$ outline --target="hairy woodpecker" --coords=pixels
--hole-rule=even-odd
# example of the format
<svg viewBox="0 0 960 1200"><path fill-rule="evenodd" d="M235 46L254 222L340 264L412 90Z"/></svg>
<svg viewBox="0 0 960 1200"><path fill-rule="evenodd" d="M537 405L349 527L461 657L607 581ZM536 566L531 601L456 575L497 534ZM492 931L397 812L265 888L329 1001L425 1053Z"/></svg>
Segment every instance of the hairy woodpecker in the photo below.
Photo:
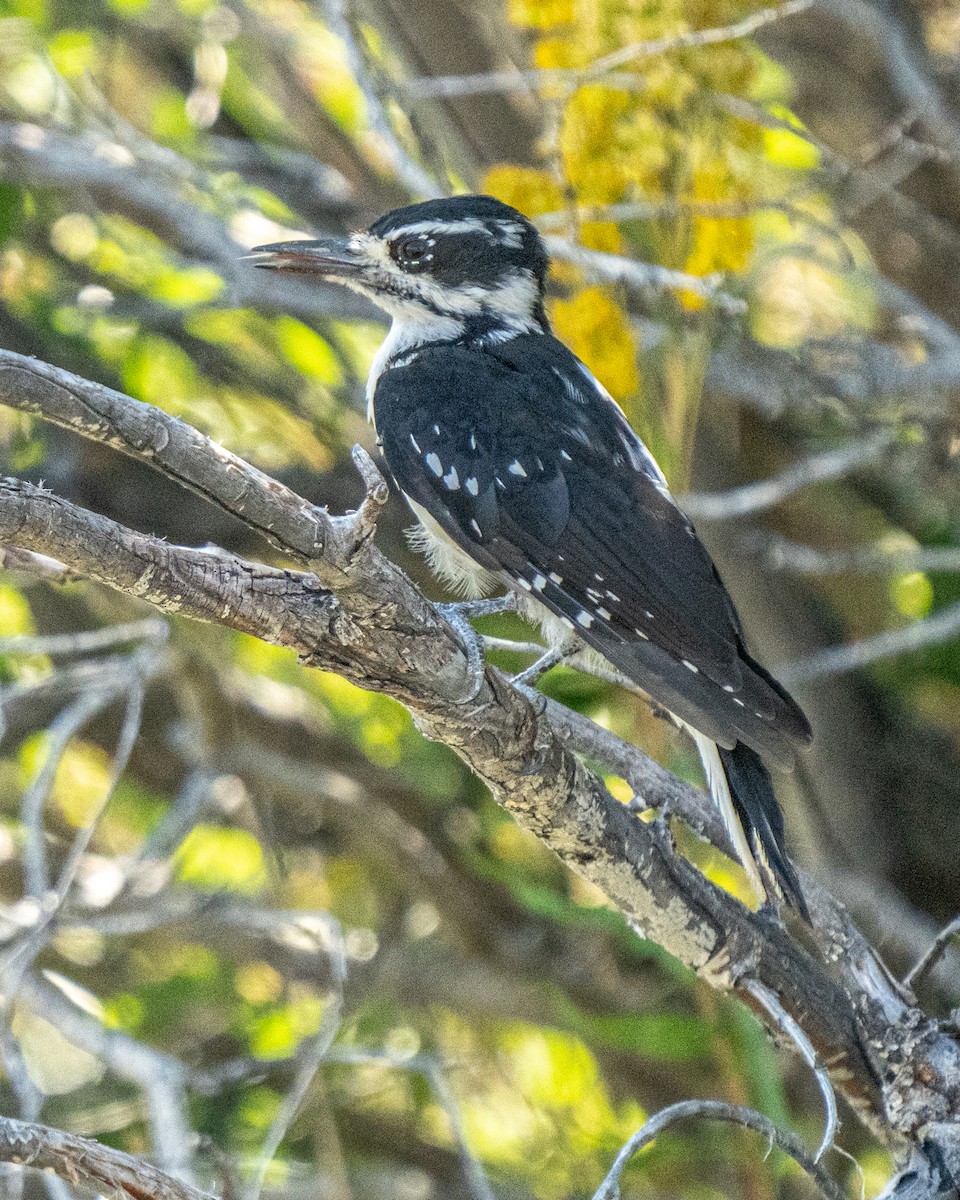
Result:
<svg viewBox="0 0 960 1200"><path fill-rule="evenodd" d="M673 715L695 740L715 802L759 900L776 893L807 915L797 875L786 853L783 819L766 766L790 769L796 748L810 741L810 725L794 700L750 655L731 599L691 523L677 506L659 467L609 394L568 348L552 336L543 304L548 260L540 234L518 211L488 196L459 196L396 209L345 241L289 241L255 249L256 265L332 279L365 295L392 317L392 325L371 369L366 395L386 464L421 521L419 540L438 576L467 596L507 585L555 642L577 638L606 659Z"/></svg>

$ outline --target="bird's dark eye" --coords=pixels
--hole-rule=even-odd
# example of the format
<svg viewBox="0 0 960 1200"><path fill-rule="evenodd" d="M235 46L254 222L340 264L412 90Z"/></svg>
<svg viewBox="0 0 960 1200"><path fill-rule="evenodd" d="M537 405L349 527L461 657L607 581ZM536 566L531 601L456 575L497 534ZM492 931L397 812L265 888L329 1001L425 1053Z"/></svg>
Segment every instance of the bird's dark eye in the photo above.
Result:
<svg viewBox="0 0 960 1200"><path fill-rule="evenodd" d="M404 270L418 270L429 264L433 257L431 250L432 243L431 239L417 236L404 239L391 247L392 254L395 260Z"/></svg>

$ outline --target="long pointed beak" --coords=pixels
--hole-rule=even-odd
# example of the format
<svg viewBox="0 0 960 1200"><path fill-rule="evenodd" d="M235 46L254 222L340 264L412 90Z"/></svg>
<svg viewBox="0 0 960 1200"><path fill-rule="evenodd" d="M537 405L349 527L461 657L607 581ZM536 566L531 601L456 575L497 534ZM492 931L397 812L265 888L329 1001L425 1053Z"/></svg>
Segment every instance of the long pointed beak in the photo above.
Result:
<svg viewBox="0 0 960 1200"><path fill-rule="evenodd" d="M359 273L364 267L364 261L345 239L333 239L322 241L303 239L265 245L252 248L247 258L257 267L271 270L312 273L330 277L350 276Z"/></svg>

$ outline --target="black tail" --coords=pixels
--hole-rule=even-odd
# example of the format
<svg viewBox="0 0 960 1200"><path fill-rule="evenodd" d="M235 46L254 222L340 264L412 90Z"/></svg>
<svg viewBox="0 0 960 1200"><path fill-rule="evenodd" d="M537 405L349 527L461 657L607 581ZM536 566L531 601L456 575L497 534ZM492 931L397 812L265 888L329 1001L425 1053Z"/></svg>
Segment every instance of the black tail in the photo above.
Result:
<svg viewBox="0 0 960 1200"><path fill-rule="evenodd" d="M797 874L786 852L783 814L776 799L769 773L760 758L749 746L740 741L732 751L718 747L734 806L760 865L766 869L786 903L796 908L809 924L810 917Z"/></svg>

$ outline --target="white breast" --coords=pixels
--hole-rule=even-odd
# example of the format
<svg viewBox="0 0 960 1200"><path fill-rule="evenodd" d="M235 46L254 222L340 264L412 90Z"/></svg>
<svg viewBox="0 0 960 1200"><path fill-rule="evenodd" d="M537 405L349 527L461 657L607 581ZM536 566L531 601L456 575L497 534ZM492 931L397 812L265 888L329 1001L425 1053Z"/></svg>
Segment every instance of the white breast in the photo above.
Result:
<svg viewBox="0 0 960 1200"><path fill-rule="evenodd" d="M447 535L426 509L407 497L409 503L421 523L405 531L411 547L425 555L432 571L447 588L465 598L478 598L491 593L497 582L493 576L475 562L458 546Z"/></svg>

